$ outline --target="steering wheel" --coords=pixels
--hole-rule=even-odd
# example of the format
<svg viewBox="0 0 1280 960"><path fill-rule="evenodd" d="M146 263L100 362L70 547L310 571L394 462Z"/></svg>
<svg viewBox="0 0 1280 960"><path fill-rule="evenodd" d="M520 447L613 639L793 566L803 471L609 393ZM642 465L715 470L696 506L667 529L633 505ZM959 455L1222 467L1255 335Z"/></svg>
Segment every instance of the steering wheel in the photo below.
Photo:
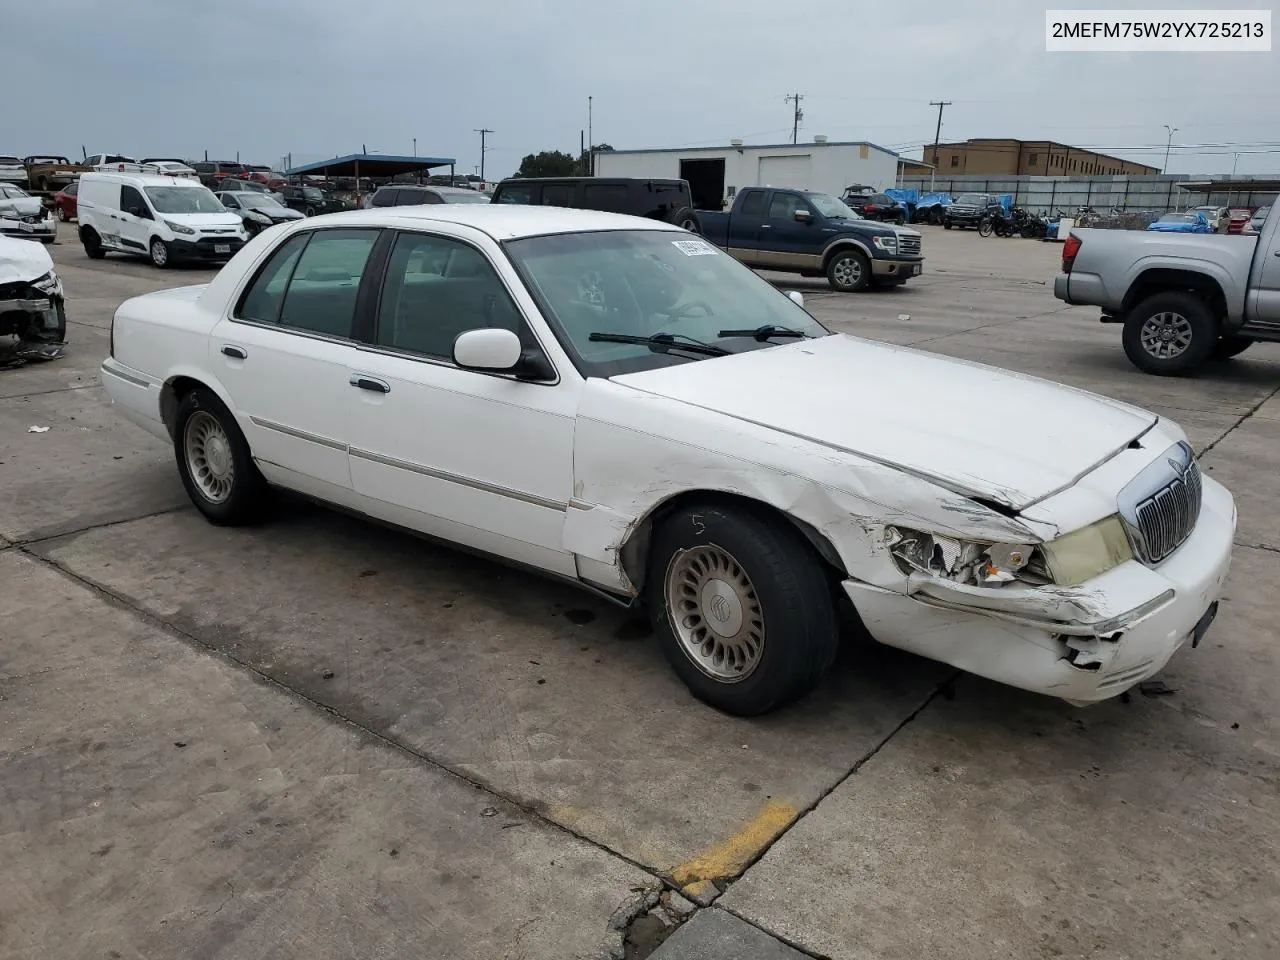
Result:
<svg viewBox="0 0 1280 960"><path fill-rule="evenodd" d="M710 306L704 301L696 300L681 305L673 311L672 316L679 318L683 318L690 315L691 311L696 310L702 311L701 315L707 317L713 316L714 312Z"/></svg>

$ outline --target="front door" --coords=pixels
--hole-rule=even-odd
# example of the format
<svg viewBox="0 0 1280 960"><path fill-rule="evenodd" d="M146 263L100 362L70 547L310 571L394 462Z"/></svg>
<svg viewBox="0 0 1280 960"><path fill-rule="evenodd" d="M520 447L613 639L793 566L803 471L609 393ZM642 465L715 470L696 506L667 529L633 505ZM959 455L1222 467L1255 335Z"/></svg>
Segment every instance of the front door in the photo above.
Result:
<svg viewBox="0 0 1280 960"><path fill-rule="evenodd" d="M360 352L351 371L351 476L362 511L423 532L564 575L575 575L574 557L562 547L565 513L572 494L573 439L579 382L537 383L462 369L452 363L453 342L460 333L476 328L502 327L516 331L529 350L540 349L495 265L477 247L458 239L419 232L400 233L391 249L371 342Z"/></svg>
<svg viewBox="0 0 1280 960"><path fill-rule="evenodd" d="M352 404L349 367L356 350L353 334L356 305L366 266L380 231L374 229L331 229L298 233L279 247L258 272L231 311L215 328L210 345L212 363L235 406L235 413L256 460L267 478L316 496L342 500L341 492L351 488L347 451Z"/></svg>
<svg viewBox="0 0 1280 960"><path fill-rule="evenodd" d="M119 230L118 239L122 249L132 252L143 253L147 252L152 230L154 219L149 207L139 190L129 185L122 185L118 224Z"/></svg>
<svg viewBox="0 0 1280 960"><path fill-rule="evenodd" d="M761 226L759 263L764 266L772 266L784 269L821 269L821 251L824 241L816 212L800 194L791 192L774 192L770 199L766 217ZM807 214L809 219L803 221L797 220L797 213Z"/></svg>
<svg viewBox="0 0 1280 960"><path fill-rule="evenodd" d="M1255 258L1256 265L1253 271L1253 288L1249 294L1249 308L1247 312L1247 323L1269 331L1280 331L1280 219L1280 212L1274 206L1260 232Z"/></svg>

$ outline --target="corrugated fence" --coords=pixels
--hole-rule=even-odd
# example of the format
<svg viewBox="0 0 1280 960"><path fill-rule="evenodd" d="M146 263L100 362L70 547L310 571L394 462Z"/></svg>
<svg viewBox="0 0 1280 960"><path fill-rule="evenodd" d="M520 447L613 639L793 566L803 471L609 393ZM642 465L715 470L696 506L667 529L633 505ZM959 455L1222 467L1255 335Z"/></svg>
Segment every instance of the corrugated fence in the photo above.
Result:
<svg viewBox="0 0 1280 960"><path fill-rule="evenodd" d="M1160 212L1210 204L1254 207L1275 202L1277 193L1238 191L1207 194L1180 189L1176 184L1189 178L1182 176L1127 176L1063 177L964 175L966 176L902 177L901 188L917 188L921 193L937 191L957 196L966 192L1014 195L1014 204L1036 213L1050 213L1059 210L1069 213L1088 205L1102 214L1114 207L1127 211L1145 211Z"/></svg>

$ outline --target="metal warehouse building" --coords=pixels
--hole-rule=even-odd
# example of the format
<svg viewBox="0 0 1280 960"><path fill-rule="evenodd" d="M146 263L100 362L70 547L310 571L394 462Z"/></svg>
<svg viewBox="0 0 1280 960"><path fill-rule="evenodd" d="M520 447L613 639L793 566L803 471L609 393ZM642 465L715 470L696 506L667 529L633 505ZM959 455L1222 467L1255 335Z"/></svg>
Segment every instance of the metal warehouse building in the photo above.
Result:
<svg viewBox="0 0 1280 960"><path fill-rule="evenodd" d="M744 187L765 186L800 188L840 196L846 186L858 184L881 189L894 186L901 158L896 153L867 142L828 142L825 137L815 137L811 143L771 145L745 145L739 140L731 140L728 146L673 149L604 151L596 154L596 177L677 178L688 181L698 209L719 210Z"/></svg>

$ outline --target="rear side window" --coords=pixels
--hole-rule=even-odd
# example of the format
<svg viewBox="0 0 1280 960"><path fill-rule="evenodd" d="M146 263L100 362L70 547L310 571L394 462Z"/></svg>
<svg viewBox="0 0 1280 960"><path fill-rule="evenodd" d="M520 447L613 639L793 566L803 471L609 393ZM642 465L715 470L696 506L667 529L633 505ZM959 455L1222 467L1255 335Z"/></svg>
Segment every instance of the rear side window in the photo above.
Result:
<svg viewBox="0 0 1280 960"><path fill-rule="evenodd" d="M499 189L496 202L500 204L510 204L531 205L535 204L534 193L534 188L530 186L519 185Z"/></svg>
<svg viewBox="0 0 1280 960"><path fill-rule="evenodd" d="M375 207L387 207L396 205L399 190L382 188L377 191L373 197L372 204Z"/></svg>
<svg viewBox="0 0 1280 960"><path fill-rule="evenodd" d="M348 339L351 335L357 297L365 266L378 235L377 230L324 230L315 233L298 259L287 288L279 317L280 326Z"/></svg>
<svg viewBox="0 0 1280 960"><path fill-rule="evenodd" d="M629 191L627 186L618 184L608 185L600 185L588 184L584 189L585 208L605 212L626 213L630 211L628 201Z"/></svg>
<svg viewBox="0 0 1280 960"><path fill-rule="evenodd" d="M569 185L561 184L552 184L543 187L542 196L542 205L561 207L571 207L573 190Z"/></svg>
<svg viewBox="0 0 1280 960"><path fill-rule="evenodd" d="M765 209L765 203L766 195L764 191L756 190L744 192L739 213L748 216L763 216Z"/></svg>
<svg viewBox="0 0 1280 960"><path fill-rule="evenodd" d="M275 251L271 258L258 274L242 298L236 315L242 319L274 324L278 322L287 286L299 257L309 238L310 234L300 234L294 236Z"/></svg>

